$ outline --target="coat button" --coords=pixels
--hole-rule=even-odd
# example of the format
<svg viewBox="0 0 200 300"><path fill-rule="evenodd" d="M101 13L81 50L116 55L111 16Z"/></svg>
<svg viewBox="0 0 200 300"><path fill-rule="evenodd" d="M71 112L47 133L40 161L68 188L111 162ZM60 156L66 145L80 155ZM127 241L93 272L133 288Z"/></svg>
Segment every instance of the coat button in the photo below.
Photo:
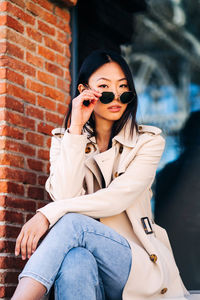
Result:
<svg viewBox="0 0 200 300"><path fill-rule="evenodd" d="M90 153L91 151L91 149L88 145L85 149L85 153Z"/></svg>
<svg viewBox="0 0 200 300"><path fill-rule="evenodd" d="M156 262L157 260L157 256L155 254L151 254L150 256L150 260L153 262Z"/></svg>
<svg viewBox="0 0 200 300"><path fill-rule="evenodd" d="M164 288L161 290L161 294L165 294L166 293L168 289L166 288Z"/></svg>
<svg viewBox="0 0 200 300"><path fill-rule="evenodd" d="M118 177L118 172L115 172L114 176L115 178Z"/></svg>
<svg viewBox="0 0 200 300"><path fill-rule="evenodd" d="M119 151L120 155L123 151L123 147L124 146L120 145Z"/></svg>

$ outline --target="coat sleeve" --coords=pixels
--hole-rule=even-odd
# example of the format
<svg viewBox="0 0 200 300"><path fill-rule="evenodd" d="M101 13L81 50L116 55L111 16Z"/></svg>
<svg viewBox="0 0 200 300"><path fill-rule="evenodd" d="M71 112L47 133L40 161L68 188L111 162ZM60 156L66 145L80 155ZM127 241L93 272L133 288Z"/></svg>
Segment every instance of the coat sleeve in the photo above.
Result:
<svg viewBox="0 0 200 300"><path fill-rule="evenodd" d="M85 194L85 190L83 188L83 182L85 175L85 169L84 165L85 155L85 148L87 141L87 137L84 135L76 135L70 133L66 130L62 138L57 137L56 135L52 136L51 142L50 155L50 174L45 184L45 188L50 195L53 200L72 198L78 196Z"/></svg>
<svg viewBox="0 0 200 300"><path fill-rule="evenodd" d="M76 197L71 199L65 199L50 203L42 208L37 210L44 214L50 223L50 227L54 225L64 214L71 212L75 212L87 215L96 218L106 217L118 214L134 204L146 188L150 187L154 179L157 167L164 149L165 141L160 135L149 136L149 139L142 145L124 173L120 176L114 179L107 188L101 189L93 193Z"/></svg>

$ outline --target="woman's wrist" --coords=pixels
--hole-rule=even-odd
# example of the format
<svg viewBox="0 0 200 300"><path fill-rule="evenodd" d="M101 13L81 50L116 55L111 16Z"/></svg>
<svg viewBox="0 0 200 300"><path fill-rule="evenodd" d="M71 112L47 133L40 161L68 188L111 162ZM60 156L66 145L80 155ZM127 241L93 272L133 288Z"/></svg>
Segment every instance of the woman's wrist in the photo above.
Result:
<svg viewBox="0 0 200 300"><path fill-rule="evenodd" d="M69 133L73 134L77 134L81 135L82 133L83 126L79 125L70 125L69 129L68 127Z"/></svg>

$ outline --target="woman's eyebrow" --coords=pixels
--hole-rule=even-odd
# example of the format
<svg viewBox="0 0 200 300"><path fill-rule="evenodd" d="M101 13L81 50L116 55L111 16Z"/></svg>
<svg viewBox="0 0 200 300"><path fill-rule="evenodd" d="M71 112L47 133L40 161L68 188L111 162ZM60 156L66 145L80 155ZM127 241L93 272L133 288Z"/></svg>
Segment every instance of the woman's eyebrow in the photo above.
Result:
<svg viewBox="0 0 200 300"><path fill-rule="evenodd" d="M96 81L103 80L112 81L106 78L102 77L100 78Z"/></svg>
<svg viewBox="0 0 200 300"><path fill-rule="evenodd" d="M102 77L97 80L97 81L101 80L105 80L110 81L112 80ZM117 81L128 80L126 78L122 78Z"/></svg>

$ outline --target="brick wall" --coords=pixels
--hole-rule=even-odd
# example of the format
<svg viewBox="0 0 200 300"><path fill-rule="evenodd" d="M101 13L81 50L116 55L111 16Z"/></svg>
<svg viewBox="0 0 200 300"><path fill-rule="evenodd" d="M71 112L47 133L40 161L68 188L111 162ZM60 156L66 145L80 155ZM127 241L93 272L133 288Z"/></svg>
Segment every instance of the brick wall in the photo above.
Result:
<svg viewBox="0 0 200 300"><path fill-rule="evenodd" d="M17 281L17 276L25 263L19 258L15 258L14 253L15 240L23 224L34 214L35 210L48 202L48 197L44 190L44 184L46 180L49 168L49 151L51 130L58 126L62 126L63 120L69 101L70 75L69 71L71 34L69 24L70 14L66 4L60 7L53 2L42 0L27 1L23 0L0 1L0 299L9 299L15 288ZM74 1L68 1L71 5Z"/></svg>

